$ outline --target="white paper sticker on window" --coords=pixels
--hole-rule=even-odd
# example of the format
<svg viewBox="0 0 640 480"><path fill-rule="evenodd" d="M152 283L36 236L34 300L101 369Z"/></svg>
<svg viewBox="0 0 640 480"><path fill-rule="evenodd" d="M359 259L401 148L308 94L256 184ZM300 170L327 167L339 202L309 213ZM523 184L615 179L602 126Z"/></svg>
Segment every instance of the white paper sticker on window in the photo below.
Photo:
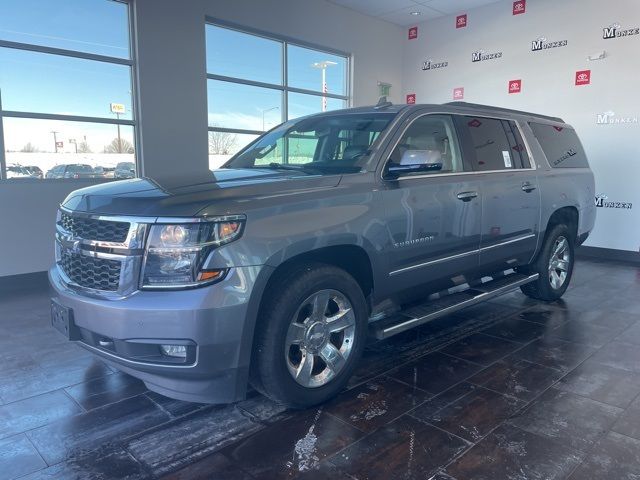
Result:
<svg viewBox="0 0 640 480"><path fill-rule="evenodd" d="M512 163L510 153L509 151L502 151L503 158L505 167L508 168L512 168Z"/></svg>

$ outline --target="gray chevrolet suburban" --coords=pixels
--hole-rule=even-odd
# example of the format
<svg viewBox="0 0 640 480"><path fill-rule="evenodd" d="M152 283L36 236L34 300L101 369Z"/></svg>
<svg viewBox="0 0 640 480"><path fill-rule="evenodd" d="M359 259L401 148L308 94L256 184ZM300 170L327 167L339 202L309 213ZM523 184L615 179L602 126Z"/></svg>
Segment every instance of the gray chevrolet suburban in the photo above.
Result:
<svg viewBox="0 0 640 480"><path fill-rule="evenodd" d="M297 408L323 402L342 390L353 372L369 337L382 339L519 287L525 295L545 301L558 300L569 286L574 262L574 247L585 241L595 222L594 178L575 130L558 118L467 103L397 106L382 101L376 106L323 113L289 121L260 136L220 168L199 178L163 181L143 178L108 183L74 191L61 203L56 224L56 262L48 274L53 288L52 323L60 331L113 366L143 380L150 389L173 398L208 403L234 402L243 398L249 383L268 397Z"/></svg>

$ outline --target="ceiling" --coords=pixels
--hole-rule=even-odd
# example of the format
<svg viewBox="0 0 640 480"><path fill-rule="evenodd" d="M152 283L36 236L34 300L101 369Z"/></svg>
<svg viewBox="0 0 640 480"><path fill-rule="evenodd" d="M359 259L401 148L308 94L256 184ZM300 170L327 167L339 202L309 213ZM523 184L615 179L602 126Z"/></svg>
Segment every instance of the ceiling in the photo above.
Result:
<svg viewBox="0 0 640 480"><path fill-rule="evenodd" d="M432 19L456 13L462 13L470 9L494 3L501 0L328 0L329 2L402 26L411 26ZM412 15L411 12L419 12L421 15Z"/></svg>

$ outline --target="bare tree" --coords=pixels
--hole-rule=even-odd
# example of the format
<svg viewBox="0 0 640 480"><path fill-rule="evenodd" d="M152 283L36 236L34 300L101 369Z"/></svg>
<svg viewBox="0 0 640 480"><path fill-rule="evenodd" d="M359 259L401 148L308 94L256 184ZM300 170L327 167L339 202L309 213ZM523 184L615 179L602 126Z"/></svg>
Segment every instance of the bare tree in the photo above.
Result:
<svg viewBox="0 0 640 480"><path fill-rule="evenodd" d="M209 133L209 154L228 155L236 145L237 141L237 135L227 132L211 131Z"/></svg>
<svg viewBox="0 0 640 480"><path fill-rule="evenodd" d="M118 138L114 138L112 142L104 147L104 153L134 153L134 148L132 143L125 139Z"/></svg>
<svg viewBox="0 0 640 480"><path fill-rule="evenodd" d="M92 151L87 142L85 141L84 141L77 145L78 153L92 153Z"/></svg>
<svg viewBox="0 0 640 480"><path fill-rule="evenodd" d="M23 147L20 151L24 153L34 153L39 151L37 147L30 142L27 143L27 144L23 146Z"/></svg>

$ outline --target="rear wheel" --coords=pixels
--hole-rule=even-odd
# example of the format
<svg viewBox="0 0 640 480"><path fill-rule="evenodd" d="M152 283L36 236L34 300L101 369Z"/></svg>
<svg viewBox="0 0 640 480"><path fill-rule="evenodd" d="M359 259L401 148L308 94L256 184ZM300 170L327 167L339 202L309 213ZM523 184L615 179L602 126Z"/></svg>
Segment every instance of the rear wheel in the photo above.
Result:
<svg viewBox="0 0 640 480"><path fill-rule="evenodd" d="M572 275L574 263L574 247L573 236L567 225L555 225L547 235L543 246L535 262L522 270L531 273L538 273L539 277L537 281L521 286L522 292L529 297L546 301L553 301L559 299L567 289Z"/></svg>
<svg viewBox="0 0 640 480"><path fill-rule="evenodd" d="M252 385L260 392L281 403L294 407L306 407L323 402L335 395L345 386L352 373L365 345L366 338L367 310L364 296L358 284L349 274L336 267L320 264L297 267L284 276L266 293L270 296L263 306L256 332L254 355L252 361Z"/></svg>

